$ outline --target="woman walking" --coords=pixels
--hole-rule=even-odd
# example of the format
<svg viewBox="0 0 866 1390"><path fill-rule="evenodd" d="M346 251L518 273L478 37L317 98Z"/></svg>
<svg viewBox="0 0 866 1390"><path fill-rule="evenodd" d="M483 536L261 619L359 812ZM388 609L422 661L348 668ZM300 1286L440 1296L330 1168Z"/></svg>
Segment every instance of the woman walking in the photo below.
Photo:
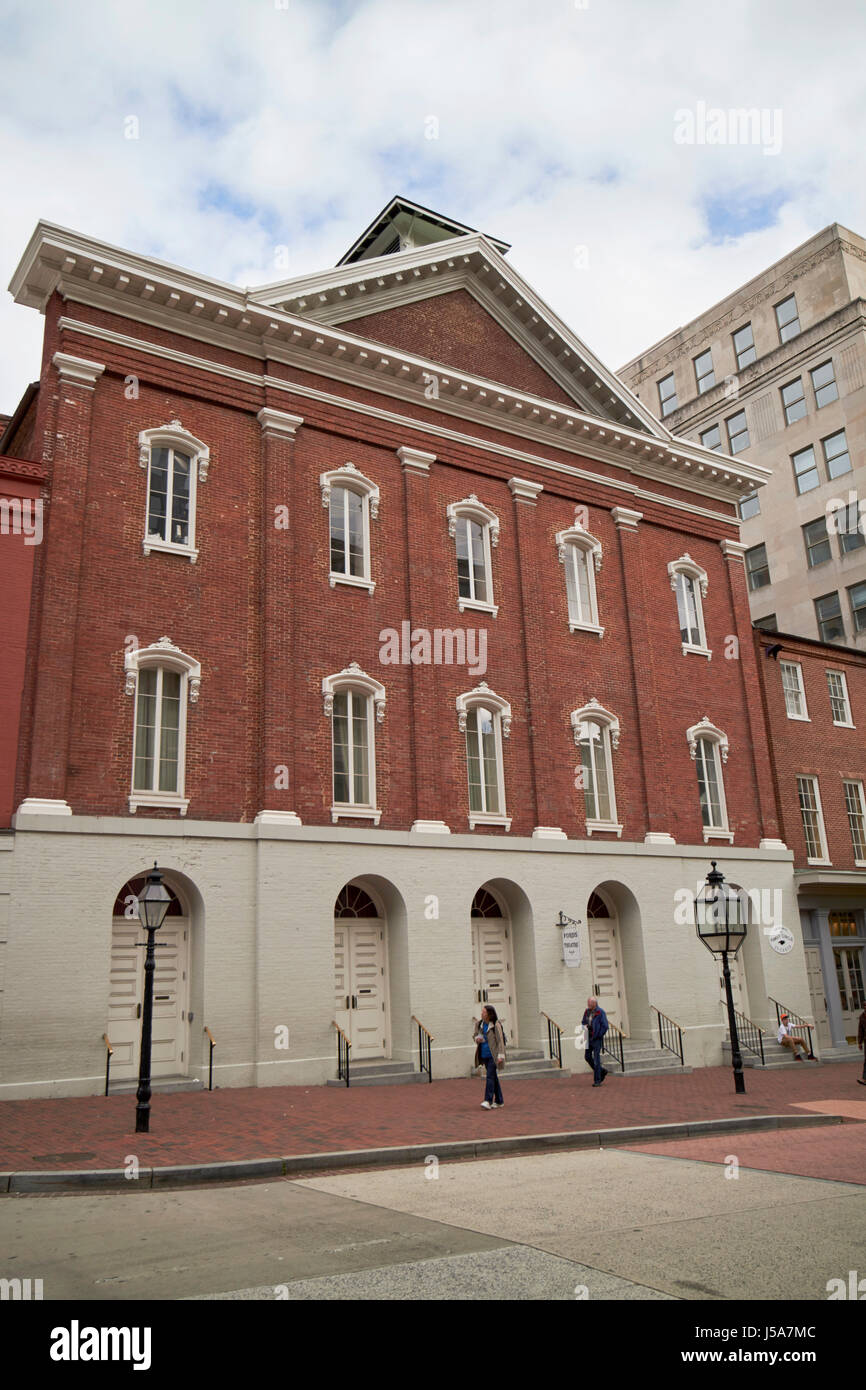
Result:
<svg viewBox="0 0 866 1390"><path fill-rule="evenodd" d="M505 1064L505 1042L504 1031L498 1019L496 1009L491 1005L485 1005L482 1010L481 1019L475 1034L476 1049L476 1065L484 1064L486 1068L486 1078L485 1097L482 1103L483 1108L498 1108L504 1104L497 1069Z"/></svg>

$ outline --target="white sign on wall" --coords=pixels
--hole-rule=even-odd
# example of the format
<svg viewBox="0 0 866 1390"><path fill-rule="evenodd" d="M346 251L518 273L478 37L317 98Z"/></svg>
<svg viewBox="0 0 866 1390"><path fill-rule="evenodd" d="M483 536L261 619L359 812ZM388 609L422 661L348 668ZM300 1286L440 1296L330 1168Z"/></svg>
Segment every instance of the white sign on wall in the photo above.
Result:
<svg viewBox="0 0 866 1390"><path fill-rule="evenodd" d="M580 924L579 920L572 919L560 911L558 924L562 930L562 944L563 960L567 967L580 967L582 956L579 928Z"/></svg>

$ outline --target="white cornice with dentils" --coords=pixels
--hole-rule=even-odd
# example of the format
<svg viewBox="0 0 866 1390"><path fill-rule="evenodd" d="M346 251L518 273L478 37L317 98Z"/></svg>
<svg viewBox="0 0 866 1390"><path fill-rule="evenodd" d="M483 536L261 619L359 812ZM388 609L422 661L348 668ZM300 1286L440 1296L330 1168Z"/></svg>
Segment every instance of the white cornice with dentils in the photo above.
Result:
<svg viewBox="0 0 866 1390"><path fill-rule="evenodd" d="M404 351L385 348L367 339L253 302L250 294L155 261L137 257L60 228L40 223L9 286L17 301L42 310L55 289L65 296L124 317L262 359L269 358L385 394L422 403L432 373L439 392L433 409L470 418L574 452L607 460L638 475L696 487L720 498L743 495L746 482L762 486L771 472L753 463L724 468L724 455L673 437L652 417L655 437L449 367ZM412 261L431 255L433 247L407 254ZM511 272L491 245L481 238L487 252ZM98 337L95 326L81 324L77 329ZM229 368L227 374L244 379L252 374Z"/></svg>

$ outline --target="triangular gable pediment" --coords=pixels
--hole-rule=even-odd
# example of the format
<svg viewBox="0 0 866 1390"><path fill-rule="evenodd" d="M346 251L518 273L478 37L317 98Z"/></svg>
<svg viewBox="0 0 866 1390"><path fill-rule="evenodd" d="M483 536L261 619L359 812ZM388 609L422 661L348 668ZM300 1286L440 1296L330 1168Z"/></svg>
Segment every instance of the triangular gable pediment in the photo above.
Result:
<svg viewBox="0 0 866 1390"><path fill-rule="evenodd" d="M573 403L580 412L669 442L671 433L565 325L483 235L455 237L420 249L413 249L266 286L249 293L249 300L333 327L344 326L352 333L431 357L435 361L520 389L531 390L523 381L535 380L532 393L556 401ZM443 312L446 319L471 321L464 302L471 297L515 346L501 354L517 377L499 374L489 361L468 367L446 355L444 332L431 327L435 316L423 313L422 306L439 297L458 293ZM426 349L420 340L426 337L440 345ZM503 342L490 326L490 341ZM544 385L547 380L558 388L554 394ZM401 341L380 336L389 331ZM417 306L414 313L406 312L407 306ZM417 333L417 346L408 339Z"/></svg>

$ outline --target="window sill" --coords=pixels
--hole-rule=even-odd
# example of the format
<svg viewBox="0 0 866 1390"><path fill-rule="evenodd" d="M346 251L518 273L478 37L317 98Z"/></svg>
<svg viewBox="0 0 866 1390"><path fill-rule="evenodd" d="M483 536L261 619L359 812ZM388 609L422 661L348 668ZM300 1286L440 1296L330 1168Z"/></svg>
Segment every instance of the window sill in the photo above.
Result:
<svg viewBox="0 0 866 1390"><path fill-rule="evenodd" d="M852 723L844 721L833 720L834 727L850 729L854 729L857 727Z"/></svg>
<svg viewBox="0 0 866 1390"><path fill-rule="evenodd" d="M489 614L495 618L498 613L498 605L489 604L467 599L460 598L458 601L458 608L460 612L468 610L473 611L477 611Z"/></svg>
<svg viewBox="0 0 866 1390"><path fill-rule="evenodd" d="M866 860L858 859L854 859L855 867L860 868L866 868Z"/></svg>
<svg viewBox="0 0 866 1390"><path fill-rule="evenodd" d="M794 720L800 722L811 722L811 718L807 715L799 715L787 713L787 718L790 720Z"/></svg>
<svg viewBox="0 0 866 1390"><path fill-rule="evenodd" d="M832 861L826 858L817 858L807 857L807 864L811 866L817 866L832 867Z"/></svg>
<svg viewBox="0 0 866 1390"><path fill-rule="evenodd" d="M703 656L710 660L712 655L711 650L707 648L686 643L681 644L683 654L693 654Z"/></svg>
<svg viewBox="0 0 866 1390"><path fill-rule="evenodd" d="M586 823L586 832L590 837L594 832L601 833L599 832L615 833L617 838L621 838L623 828L622 824L609 823L597 821L588 821Z"/></svg>
<svg viewBox="0 0 866 1390"><path fill-rule="evenodd" d="M340 585L365 589L372 594L375 588L375 581L359 577L336 574L332 572L329 576L329 585L333 588Z"/></svg>
<svg viewBox="0 0 866 1390"><path fill-rule="evenodd" d="M380 809L367 806L356 806L340 804L330 806L332 823L336 823L339 819L358 818L372 820L374 825L378 826L382 813Z"/></svg>
<svg viewBox="0 0 866 1390"><path fill-rule="evenodd" d="M703 839L705 844L712 840L723 840L733 844L735 832L719 828L703 828Z"/></svg>
<svg viewBox="0 0 866 1390"><path fill-rule="evenodd" d="M512 819L510 816L502 815L497 815L490 813L470 813L469 818L470 831L474 829L478 826L486 826L488 825L505 827L506 831L510 830Z"/></svg>
<svg viewBox="0 0 866 1390"><path fill-rule="evenodd" d="M198 549L188 546L183 546L145 538L142 543L142 548L144 555L148 555L152 552L158 552L172 554L188 558L191 563L196 563L199 553Z"/></svg>
<svg viewBox="0 0 866 1390"><path fill-rule="evenodd" d="M600 639L604 634L605 628L594 624L575 622L569 621L569 631L573 633L577 631L595 633Z"/></svg>
<svg viewBox="0 0 866 1390"><path fill-rule="evenodd" d="M129 811L134 814L139 807L152 807L178 810L181 816L185 816L189 803L189 798L180 797L176 795L140 792L131 794L129 798Z"/></svg>

